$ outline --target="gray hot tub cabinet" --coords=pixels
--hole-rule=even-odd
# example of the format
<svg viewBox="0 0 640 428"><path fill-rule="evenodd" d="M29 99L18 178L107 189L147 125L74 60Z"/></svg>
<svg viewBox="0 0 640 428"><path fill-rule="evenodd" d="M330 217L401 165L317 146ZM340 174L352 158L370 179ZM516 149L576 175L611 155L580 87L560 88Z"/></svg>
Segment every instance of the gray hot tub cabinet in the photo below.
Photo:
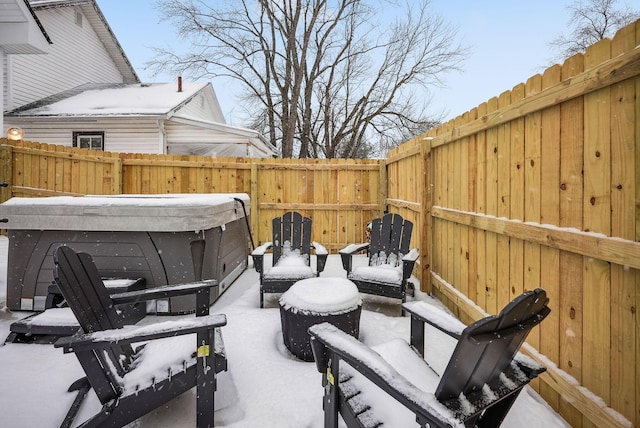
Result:
<svg viewBox="0 0 640 428"><path fill-rule="evenodd" d="M209 279L216 279L220 285L210 293L212 304L246 268L248 257L248 233L249 197L245 194L171 194L165 195L70 196L42 198L13 198L0 205L0 219L6 219L4 226L9 238L7 277L7 307L12 310L44 310L48 287L53 281L53 251L60 245L68 245L75 250L90 253L103 277L144 278L148 287ZM148 312L175 314L191 312L195 309L195 297L188 296L155 302L155 307L148 307Z"/></svg>

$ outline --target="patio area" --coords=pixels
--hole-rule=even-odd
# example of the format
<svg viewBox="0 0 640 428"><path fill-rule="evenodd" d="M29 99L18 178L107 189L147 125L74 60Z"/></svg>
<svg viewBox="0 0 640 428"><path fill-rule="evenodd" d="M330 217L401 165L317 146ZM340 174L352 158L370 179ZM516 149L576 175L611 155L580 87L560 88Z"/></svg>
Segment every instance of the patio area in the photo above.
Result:
<svg viewBox="0 0 640 428"><path fill-rule="evenodd" d="M277 295L268 295L264 309L259 309L258 274L250 266L212 306L211 313L225 313L229 324L222 328L229 366L228 371L219 374L216 396L215 426L243 428L258 427L298 428L299 427L323 427L321 374L316 371L315 364L300 361L291 355L283 344ZM30 314L26 312L11 312L6 309L5 300L6 293L7 239L0 236L0 425L10 427L58 427L75 395L65 391L72 382L84 375L74 355L66 354L50 345L4 343L11 323ZM360 323L360 340L370 346L377 346L398 339L409 340L409 317L402 317L396 300L364 296L365 301ZM518 399L503 427L562 427L569 426L528 386ZM133 427L195 427L195 389L129 425ZM396 410L392 399L382 397L375 403L383 418L391 418L388 426L396 428L417 426L410 416ZM330 255L322 277L344 277L345 273L337 255ZM88 397L76 420L81 422L100 408L96 397ZM415 298L440 304L423 293L417 292ZM412 372L411 366L397 369ZM147 317L147 322L156 317Z"/></svg>

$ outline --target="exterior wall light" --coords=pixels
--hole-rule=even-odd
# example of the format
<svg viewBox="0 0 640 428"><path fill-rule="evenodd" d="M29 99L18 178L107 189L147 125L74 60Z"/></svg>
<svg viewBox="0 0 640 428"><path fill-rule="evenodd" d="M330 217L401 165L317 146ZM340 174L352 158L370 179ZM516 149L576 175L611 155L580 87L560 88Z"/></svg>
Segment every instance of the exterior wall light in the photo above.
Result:
<svg viewBox="0 0 640 428"><path fill-rule="evenodd" d="M11 127L7 129L6 134L7 138L11 140L22 140L24 136L24 131L22 128L18 127Z"/></svg>

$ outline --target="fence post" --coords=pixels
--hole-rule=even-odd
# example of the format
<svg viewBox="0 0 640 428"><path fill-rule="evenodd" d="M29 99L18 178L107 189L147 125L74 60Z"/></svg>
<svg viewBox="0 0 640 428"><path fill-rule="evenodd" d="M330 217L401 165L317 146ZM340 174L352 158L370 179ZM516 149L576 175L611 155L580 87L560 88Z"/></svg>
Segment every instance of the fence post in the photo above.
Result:
<svg viewBox="0 0 640 428"><path fill-rule="evenodd" d="M387 174L387 161L385 158L380 165L380 189L379 202L380 206L378 216L381 217L387 210L388 185Z"/></svg>
<svg viewBox="0 0 640 428"><path fill-rule="evenodd" d="M431 163L431 149L432 137L426 137L422 139L420 146L422 165L421 169L423 188L421 205L422 233L420 244L421 251L420 258L420 263L422 268L420 282L422 291L431 294L431 264L432 244L431 213L433 184L433 169Z"/></svg>
<svg viewBox="0 0 640 428"><path fill-rule="evenodd" d="M252 157L251 162L250 187L250 203L251 229L257 234L259 230L259 217L258 184L258 160ZM257 246L261 240L258 236L256 243Z"/></svg>
<svg viewBox="0 0 640 428"><path fill-rule="evenodd" d="M13 173L12 169L13 163L13 150L12 146L3 144L0 148L0 183L8 183L7 187L4 186L0 187L0 204L11 198L12 194L12 185Z"/></svg>
<svg viewBox="0 0 640 428"><path fill-rule="evenodd" d="M119 195L123 193L123 176L124 174L123 169L124 167L122 159L119 157L113 158L113 170L111 190L113 195Z"/></svg>

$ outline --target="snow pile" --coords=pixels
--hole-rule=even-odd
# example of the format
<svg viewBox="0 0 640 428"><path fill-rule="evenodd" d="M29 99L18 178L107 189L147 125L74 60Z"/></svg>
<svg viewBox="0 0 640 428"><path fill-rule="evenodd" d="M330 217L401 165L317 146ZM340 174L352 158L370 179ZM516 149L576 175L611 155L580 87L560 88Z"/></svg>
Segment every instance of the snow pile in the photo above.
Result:
<svg viewBox="0 0 640 428"><path fill-rule="evenodd" d="M66 307L62 308L53 308L39 314L29 319L28 321L31 325L38 326L67 326L74 325L79 326L75 317L70 308Z"/></svg>
<svg viewBox="0 0 640 428"><path fill-rule="evenodd" d="M276 264L276 265L266 271L264 275L265 278L274 279L300 279L311 278L315 275L310 266L309 256L301 254L299 249L291 250L291 244L288 240L283 243L282 254Z"/></svg>
<svg viewBox="0 0 640 428"><path fill-rule="evenodd" d="M171 377L175 374L186 370L197 362L196 355L197 339L195 334L151 341L142 349L139 358L140 364L136 365L134 369L125 374L119 381L123 389L123 395L130 395Z"/></svg>
<svg viewBox="0 0 640 428"><path fill-rule="evenodd" d="M336 315L349 312L362 305L362 299L355 284L344 278L338 278L320 277L299 281L292 286L288 291L284 293L280 299L280 305L288 310L292 308L294 312L312 313L317 315L330 314Z"/></svg>
<svg viewBox="0 0 640 428"><path fill-rule="evenodd" d="M400 286L403 276L402 267L400 267L388 264L384 264L380 265L355 267L357 268L353 269L350 277L357 280L385 283Z"/></svg>

